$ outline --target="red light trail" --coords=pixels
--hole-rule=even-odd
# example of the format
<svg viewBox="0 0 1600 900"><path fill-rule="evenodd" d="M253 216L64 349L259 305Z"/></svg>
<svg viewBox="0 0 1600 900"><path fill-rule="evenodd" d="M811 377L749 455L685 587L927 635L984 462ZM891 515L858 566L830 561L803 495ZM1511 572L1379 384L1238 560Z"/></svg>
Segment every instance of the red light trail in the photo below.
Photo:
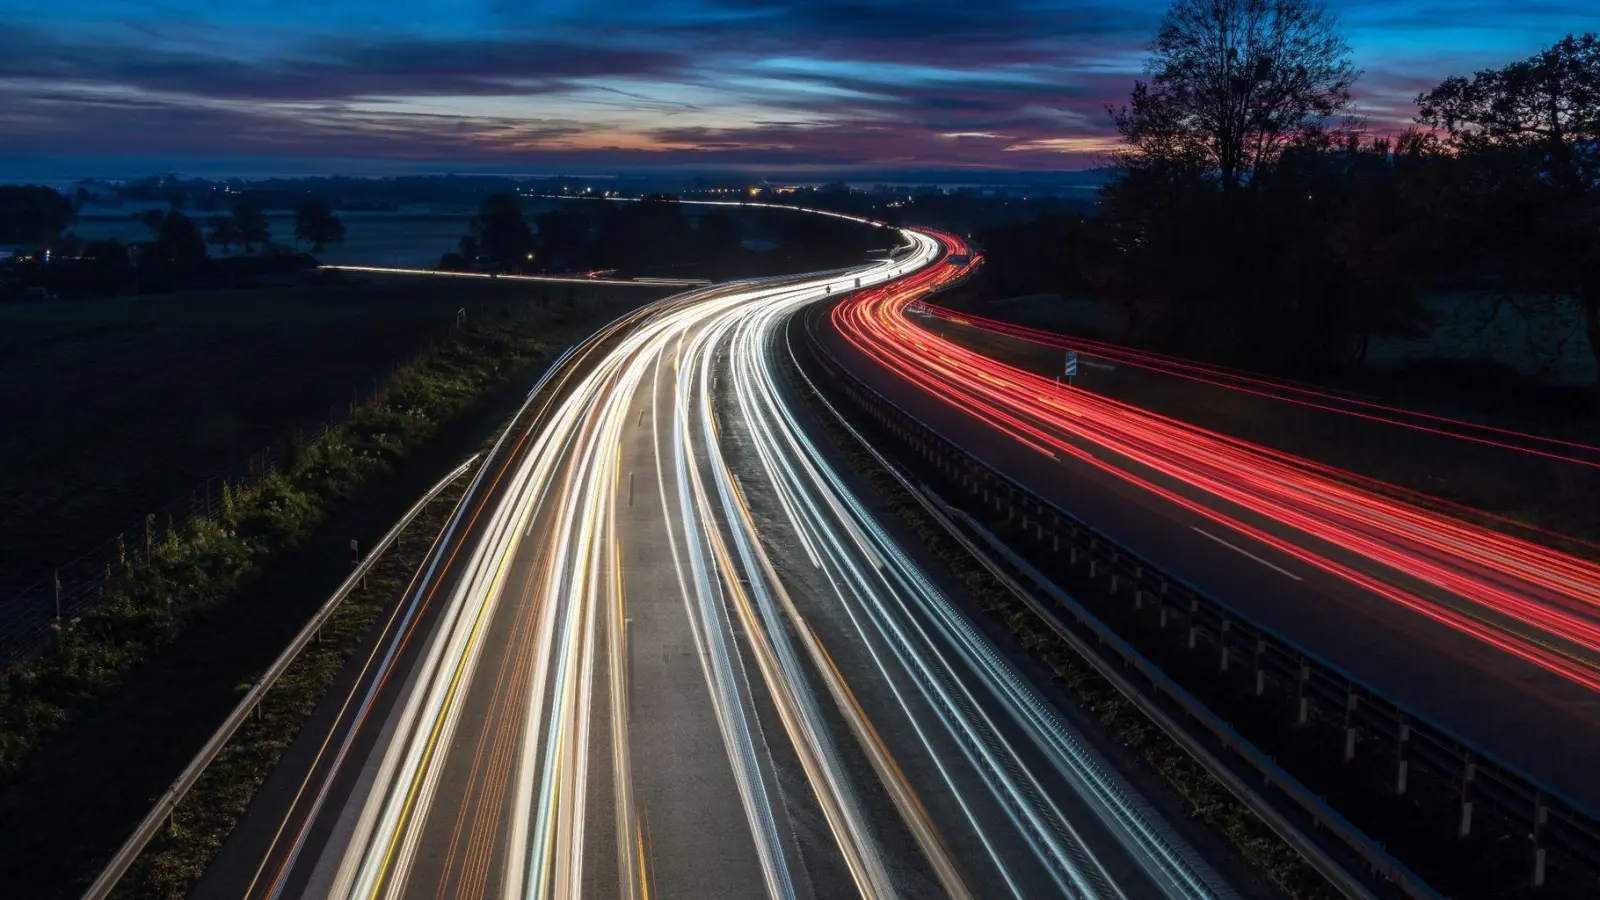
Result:
<svg viewBox="0 0 1600 900"><path fill-rule="evenodd" d="M858 293L837 305L832 318L840 334L861 353L920 388L1049 457L1071 457L1301 562L1591 689L1600 688L1600 565L1406 501L1414 492L1131 406L983 356L927 330L906 314L907 305L965 271L947 262L898 283ZM1579 455L1597 448L1401 410L1218 368L1095 342L1093 354L1308 405L1587 465L1597 465ZM1060 338L958 314L984 329L1049 344ZM960 238L937 234L957 255L967 251ZM1070 346L1089 351L1089 343L1073 339ZM1428 418L1430 426L1407 420L1406 416Z"/></svg>
<svg viewBox="0 0 1600 900"><path fill-rule="evenodd" d="M1362 398L1232 368L1216 366L1106 342L1055 333L929 305L928 313L949 320L957 320L982 330L1056 348L1079 351L1138 368L1266 398L1500 448L1600 469L1600 447L1377 403Z"/></svg>

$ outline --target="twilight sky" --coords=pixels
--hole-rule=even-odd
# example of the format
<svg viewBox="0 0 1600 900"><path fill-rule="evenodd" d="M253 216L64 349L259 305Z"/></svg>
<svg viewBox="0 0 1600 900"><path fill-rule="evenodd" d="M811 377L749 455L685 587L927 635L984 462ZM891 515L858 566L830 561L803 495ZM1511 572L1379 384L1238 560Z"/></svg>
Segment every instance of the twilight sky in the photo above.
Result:
<svg viewBox="0 0 1600 900"><path fill-rule="evenodd" d="M75 0L67 5L15 4L0 35L0 157L241 157L348 161L387 160L557 168L740 167L769 170L967 167L1042 170L1085 168L1112 144L1104 104L1125 99L1165 0L611 0L150 0ZM1365 75L1357 85L1363 110L1375 130L1392 131L1411 116L1411 97L1445 76L1524 57L1571 31L1600 29L1594 0L1332 0Z"/></svg>

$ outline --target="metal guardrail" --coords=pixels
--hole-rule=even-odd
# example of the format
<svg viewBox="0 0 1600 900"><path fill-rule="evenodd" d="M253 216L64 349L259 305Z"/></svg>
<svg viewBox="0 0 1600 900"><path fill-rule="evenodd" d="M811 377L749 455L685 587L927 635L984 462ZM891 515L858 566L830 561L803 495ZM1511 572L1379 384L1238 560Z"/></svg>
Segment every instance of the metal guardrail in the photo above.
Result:
<svg viewBox="0 0 1600 900"><path fill-rule="evenodd" d="M620 327L644 311L655 308L653 305L625 314L596 330L582 342L568 347L548 365L487 454L474 454L430 489L373 548L259 680L170 787L110 861L83 896L83 900L104 900L183 798L276 681L332 615L366 571L431 500L470 469L479 459L496 460L519 421L527 412L536 397L585 350L599 346ZM468 489L468 497L476 488L476 480Z"/></svg>
<svg viewBox="0 0 1600 900"><path fill-rule="evenodd" d="M1600 867L1600 818L1590 809L1399 703L1289 639L1255 623L1231 607L1119 544L1116 540L1035 493L860 382L813 340L818 360L830 368L853 401L961 487L1015 521L1020 514L1023 533L1074 565L1087 565L1091 577L1106 580L1112 593L1126 593L1139 610L1150 604L1163 627L1186 622L1188 649L1197 651L1203 638L1217 655L1220 671L1245 664L1254 675L1255 694L1263 695L1269 684L1294 692L1296 722L1307 723L1313 711L1343 727L1345 762L1355 759L1359 736L1375 736L1394 758L1394 792L1404 794L1414 767L1448 779L1459 796L1458 837L1472 834L1475 805L1484 804L1517 824L1532 839L1530 883L1538 887L1546 880L1547 847L1557 847ZM1330 824L1323 802L1310 794L1295 797L1290 782L1262 775L1323 827ZM1381 872L1389 855L1363 834L1351 849ZM1155 666L1123 656L1157 682ZM1133 651L1120 639L1113 643L1107 645Z"/></svg>
<svg viewBox="0 0 1600 900"><path fill-rule="evenodd" d="M258 707L268 692L341 605L370 568L428 503L472 468L482 454L475 454L436 484L380 539L252 687L243 699L156 803L84 894L84 900L102 900L107 897L137 857L173 813L182 799L221 752L244 722Z"/></svg>
<svg viewBox="0 0 1600 900"><path fill-rule="evenodd" d="M974 517L947 502L925 485L915 485L898 467L864 441L865 446L951 536L1073 650L1331 883L1342 895L1353 900L1376 900L1377 895L1347 863L1359 861L1414 900L1440 900L1439 894L1217 716L1086 609L984 528ZM1315 811L1311 824L1326 828L1346 846L1360 848L1354 859L1340 859L1223 759L1221 754L1231 752L1243 759L1266 788L1277 786L1295 798L1301 806ZM857 381L818 347L817 359L843 384L845 395L892 430L896 423L864 398L868 394L897 413L910 417L876 391ZM1198 722L1209 734L1209 743L1181 723L1178 714ZM932 461L932 445L918 444L909 432L896 430L896 437L905 438ZM1125 673L1130 668L1150 681L1150 689L1144 689ZM1052 609L1019 579L1029 580L1054 604ZM1077 627L1065 623L1057 611L1067 611Z"/></svg>

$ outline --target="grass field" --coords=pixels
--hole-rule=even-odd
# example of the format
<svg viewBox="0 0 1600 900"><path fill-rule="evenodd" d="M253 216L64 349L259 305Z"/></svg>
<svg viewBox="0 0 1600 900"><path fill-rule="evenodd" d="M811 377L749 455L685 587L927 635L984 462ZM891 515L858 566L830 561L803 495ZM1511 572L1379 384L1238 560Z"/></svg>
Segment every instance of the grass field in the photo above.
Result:
<svg viewBox="0 0 1600 900"><path fill-rule="evenodd" d="M618 311L664 293L664 289L548 286L503 282L389 278L313 287L190 293L84 301L0 305L0 509L0 588L46 578L53 567L103 546L115 534L212 477L238 471L260 448L283 441L292 426L311 427L351 401L353 391L370 392L372 381L447 332L462 307L470 318L501 314L510 305L549 303L552 322L565 317L569 295L577 307L609 306Z"/></svg>
<svg viewBox="0 0 1600 900"><path fill-rule="evenodd" d="M567 311L564 297L548 308L525 304L508 317L485 307L481 318L411 367L327 439L244 491L234 493L220 524L195 520L160 538L154 558L111 565L113 596L76 620L51 651L22 665L0 668L0 881L18 896L74 898L212 730L350 568L346 541L357 536L364 546L389 527L422 491L471 452L493 441L555 353L660 291L594 296ZM249 783L293 728L292 708L263 717L276 731L251 745L241 766L220 768L221 792L199 801L217 806L184 814L179 827L213 828L230 805L248 801ZM193 846L161 866L162 884L199 875ZM153 883L140 882L131 896L181 895ZM410 574L402 555L381 564ZM290 707L316 699L311 684ZM209 846L223 834L190 836ZM339 650L322 661L336 667Z"/></svg>

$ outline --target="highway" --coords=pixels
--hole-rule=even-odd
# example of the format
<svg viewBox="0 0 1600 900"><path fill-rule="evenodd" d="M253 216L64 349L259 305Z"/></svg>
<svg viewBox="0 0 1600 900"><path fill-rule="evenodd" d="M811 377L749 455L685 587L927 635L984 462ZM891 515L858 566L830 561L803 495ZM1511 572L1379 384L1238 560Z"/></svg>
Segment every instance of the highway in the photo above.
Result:
<svg viewBox="0 0 1600 900"><path fill-rule="evenodd" d="M834 355L868 384L983 459L1158 565L1581 803L1600 809L1600 776L1587 762L1600 747L1600 565L1453 516L1374 481L1167 418L1094 393L1092 376L1071 387L1038 366L1037 344L1064 347L1058 338L923 307L922 291L962 274L947 265L881 289L859 293L835 306L825 336ZM1352 414L1591 466L1590 448L1413 416L1367 404L1344 403L1329 414ZM1209 379L1221 374L1127 353L1118 360ZM1339 403L1299 390L1294 401L1323 408ZM1268 389L1235 373L1227 377L1253 391Z"/></svg>
<svg viewBox="0 0 1600 900"><path fill-rule="evenodd" d="M476 272L462 272L446 270L346 265L320 265L320 270L353 272L367 274L445 278L484 279L553 284L664 287L692 287L709 284L704 279L645 278L620 279L565 275L525 275Z"/></svg>
<svg viewBox="0 0 1600 900"><path fill-rule="evenodd" d="M929 572L924 550L896 542L823 442L792 378L784 322L800 309L841 293L927 272L942 252L938 240L906 230L904 249L890 259L837 272L712 286L652 304L581 345L541 383L487 460L419 578L359 656L326 715L313 718L195 894L201 897L696 897L1229 898L1235 892L970 620L958 597Z"/></svg>

